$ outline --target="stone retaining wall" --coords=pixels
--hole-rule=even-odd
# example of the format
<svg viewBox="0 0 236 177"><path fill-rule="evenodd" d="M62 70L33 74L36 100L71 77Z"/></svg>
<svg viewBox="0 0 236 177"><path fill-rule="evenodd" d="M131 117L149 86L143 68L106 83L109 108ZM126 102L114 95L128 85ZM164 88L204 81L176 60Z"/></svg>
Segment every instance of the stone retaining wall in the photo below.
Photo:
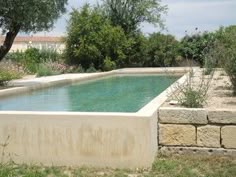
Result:
<svg viewBox="0 0 236 177"><path fill-rule="evenodd" d="M159 110L159 120L158 124L159 130L158 142L162 150L172 150L177 151L181 150L188 151L192 149L199 150L204 150L208 149L208 153L209 152L213 151L209 149L217 150L217 153L222 152L233 151L236 156L236 110L224 109L210 110L206 109L190 108L179 108L161 107Z"/></svg>

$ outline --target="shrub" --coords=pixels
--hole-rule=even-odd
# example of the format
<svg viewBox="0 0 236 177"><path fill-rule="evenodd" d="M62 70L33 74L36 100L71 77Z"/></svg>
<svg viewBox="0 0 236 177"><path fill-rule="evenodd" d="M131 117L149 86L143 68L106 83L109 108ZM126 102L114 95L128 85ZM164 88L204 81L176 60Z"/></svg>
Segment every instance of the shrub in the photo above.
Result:
<svg viewBox="0 0 236 177"><path fill-rule="evenodd" d="M9 52L5 57L6 60L11 60L11 61L19 63L23 61L24 57L24 52L17 51L15 52Z"/></svg>
<svg viewBox="0 0 236 177"><path fill-rule="evenodd" d="M106 57L104 61L103 68L104 71L109 71L115 69L116 69L116 63L114 61L110 61L112 60L108 57Z"/></svg>
<svg viewBox="0 0 236 177"><path fill-rule="evenodd" d="M97 72L97 71L92 63L90 66L86 71L88 73L90 73Z"/></svg>
<svg viewBox="0 0 236 177"><path fill-rule="evenodd" d="M85 72L84 68L80 65L79 66L73 65L75 66L71 65L73 66L68 66L68 67L66 71L68 73L84 73Z"/></svg>
<svg viewBox="0 0 236 177"><path fill-rule="evenodd" d="M86 71L93 63L94 69L103 69L104 59L107 57L117 65L117 67L123 67L127 62L127 49L129 49L130 41L126 36L122 28L113 26L110 23L98 10L90 8L87 4L79 11L75 10L72 12L68 27L68 35L66 39L66 57L69 64L77 65L81 65Z"/></svg>
<svg viewBox="0 0 236 177"><path fill-rule="evenodd" d="M236 96L236 53L235 48L233 49L227 49L226 55L225 58L225 62L224 66L225 70L229 77L232 85L233 91L233 95Z"/></svg>
<svg viewBox="0 0 236 177"><path fill-rule="evenodd" d="M196 61L201 65L199 66L204 66L204 58L206 53L207 53L214 43L214 42L216 39L215 34L213 33L203 32L205 33L198 33L191 35L186 35L181 41L181 52L183 57L188 59L192 59Z"/></svg>
<svg viewBox="0 0 236 177"><path fill-rule="evenodd" d="M14 79L18 79L22 77L21 76L19 73L12 71L1 68L0 69L0 86L6 86L8 82Z"/></svg>
<svg viewBox="0 0 236 177"><path fill-rule="evenodd" d="M160 67L173 66L175 63L176 65L176 59L178 55L179 46L179 42L173 37L175 36L160 34L162 33L154 33L149 36L147 44L147 55L145 60L144 61L144 66L153 67Z"/></svg>
<svg viewBox="0 0 236 177"><path fill-rule="evenodd" d="M56 62L60 61L62 57L56 50L57 49L50 49L44 48L39 51L40 57L41 59L40 60L44 62L49 62L47 61L52 62L50 61Z"/></svg>
<svg viewBox="0 0 236 177"><path fill-rule="evenodd" d="M217 44L214 48L215 53L218 54L214 57L217 59L218 63L218 65L223 66L225 70L229 77L232 85L233 91L233 95L236 96L236 50L235 52L236 44L236 40L235 42L236 34L236 25L234 26L230 26L225 28L221 28L216 32L217 40Z"/></svg>
<svg viewBox="0 0 236 177"><path fill-rule="evenodd" d="M207 76L204 75L204 70L200 71L196 73L196 70L194 73L193 69L191 69L188 75L185 83L181 85L177 85L177 92L174 92L172 96L174 98L173 99L177 100L180 105L190 108L197 108L204 107L202 106L206 103L208 88L209 90L210 83L213 77L214 73L214 72Z"/></svg>
<svg viewBox="0 0 236 177"><path fill-rule="evenodd" d="M32 73L36 73L40 62L41 62L40 60L41 56L40 58L40 53L39 49L34 48L31 48L27 49L24 53L24 64L26 68L28 71L28 72Z"/></svg>
<svg viewBox="0 0 236 177"><path fill-rule="evenodd" d="M60 73L55 73L55 72L51 70L51 68L44 64L39 64L37 71L37 75L36 76L38 77L47 76L56 75Z"/></svg>
<svg viewBox="0 0 236 177"><path fill-rule="evenodd" d="M45 62L47 63L42 63L38 65L37 72L37 77L46 76L56 75L64 73L67 69L67 66L66 65L55 62Z"/></svg>

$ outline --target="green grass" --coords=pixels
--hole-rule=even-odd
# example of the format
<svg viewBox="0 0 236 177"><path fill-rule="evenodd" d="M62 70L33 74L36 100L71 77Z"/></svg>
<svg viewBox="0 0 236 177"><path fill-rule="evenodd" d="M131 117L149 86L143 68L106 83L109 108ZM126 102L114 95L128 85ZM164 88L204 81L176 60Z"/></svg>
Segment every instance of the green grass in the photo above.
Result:
<svg viewBox="0 0 236 177"><path fill-rule="evenodd" d="M59 177L98 177L102 176L107 177L236 177L236 159L231 158L227 157L211 157L189 156L158 156L150 169L145 169L123 170L107 168L102 169L85 167L76 168L68 167L48 167L32 165L19 165L12 163L0 164L0 177Z"/></svg>

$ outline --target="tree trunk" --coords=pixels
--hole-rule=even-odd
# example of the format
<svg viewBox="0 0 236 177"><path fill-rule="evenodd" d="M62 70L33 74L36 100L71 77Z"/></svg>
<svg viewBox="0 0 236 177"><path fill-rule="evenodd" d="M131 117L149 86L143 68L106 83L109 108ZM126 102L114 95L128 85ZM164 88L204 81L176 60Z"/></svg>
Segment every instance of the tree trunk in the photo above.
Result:
<svg viewBox="0 0 236 177"><path fill-rule="evenodd" d="M15 27L12 31L11 29L9 32L7 32L3 45L0 46L0 61L2 60L9 51L11 48L15 38L17 35L20 29L20 26Z"/></svg>

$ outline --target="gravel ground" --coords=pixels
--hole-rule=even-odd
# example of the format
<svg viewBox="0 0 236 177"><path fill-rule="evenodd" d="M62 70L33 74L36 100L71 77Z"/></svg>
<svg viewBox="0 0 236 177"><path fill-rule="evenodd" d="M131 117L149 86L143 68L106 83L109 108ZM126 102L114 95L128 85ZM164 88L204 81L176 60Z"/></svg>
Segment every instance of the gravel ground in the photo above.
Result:
<svg viewBox="0 0 236 177"><path fill-rule="evenodd" d="M206 101L203 105L204 108L215 109L219 108L224 109L236 109L236 97L233 97L232 94L231 84L229 78L223 70L219 69L215 71L213 76L210 82L209 88L207 94ZM173 96L173 95L177 95L180 93L174 92L169 94L171 95L172 94L172 96L162 105L165 107L182 107L179 105L171 105L170 101L171 102L175 102L177 96ZM198 72L193 78L193 80L192 84L196 86L197 89L201 83L202 74ZM206 77L211 77L209 76L203 76Z"/></svg>

